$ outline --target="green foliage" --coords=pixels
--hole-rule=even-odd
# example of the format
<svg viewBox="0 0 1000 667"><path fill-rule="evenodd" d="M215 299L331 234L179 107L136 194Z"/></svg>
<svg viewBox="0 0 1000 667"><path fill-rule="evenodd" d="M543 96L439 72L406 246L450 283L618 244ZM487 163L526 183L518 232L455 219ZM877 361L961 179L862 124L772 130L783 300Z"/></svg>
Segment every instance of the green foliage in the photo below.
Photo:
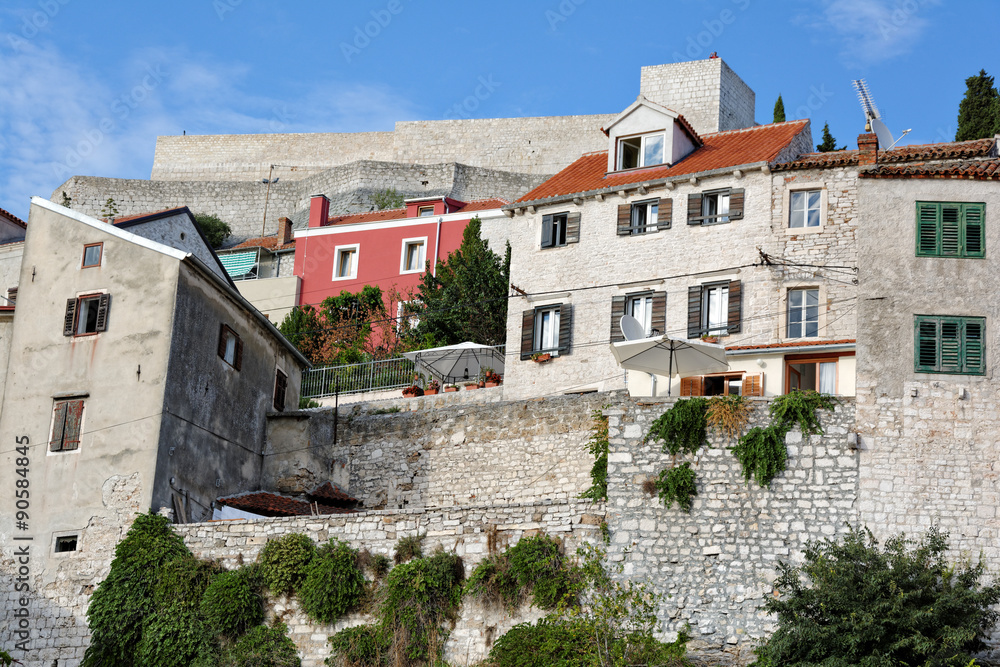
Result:
<svg viewBox="0 0 1000 667"><path fill-rule="evenodd" d="M396 565L413 559L422 557L422 542L424 535L419 534L400 538L397 542L395 549L394 558Z"/></svg>
<svg viewBox="0 0 1000 667"><path fill-rule="evenodd" d="M607 471L609 447L609 435L608 418L599 410L593 410L592 415L592 433L587 445L588 451L595 459L591 472L592 485L578 497L596 501L607 501Z"/></svg>
<svg viewBox="0 0 1000 667"><path fill-rule="evenodd" d="M126 667L134 664L136 646L141 642L144 618L154 612L154 588L161 569L169 562L190 555L182 540L170 528L168 519L153 513L138 516L123 540L116 546L114 559L107 577L94 592L87 614L92 636L90 645L87 649L82 664L86 667L114 664Z"/></svg>
<svg viewBox="0 0 1000 667"><path fill-rule="evenodd" d="M434 344L445 345L469 341L490 345L506 343L507 300L510 268L510 247L508 242L503 258L494 253L480 235L481 221L474 217L465 228L461 245L456 251L449 254L446 260L438 263L435 276L429 269L421 277L421 283L414 297L414 313L419 319L419 324L408 334L415 340L433 341Z"/></svg>
<svg viewBox="0 0 1000 667"><path fill-rule="evenodd" d="M776 397L771 401L769 409L773 424L789 430L798 423L803 436L823 433L816 416L815 411L820 408L831 410L835 408L836 402L833 397L811 390L795 390L786 394Z"/></svg>
<svg viewBox="0 0 1000 667"><path fill-rule="evenodd" d="M668 508L676 501L679 507L684 511L690 513L694 497L697 493L695 478L695 472L691 469L689 461L662 471L656 482L656 486L659 497L664 504Z"/></svg>
<svg viewBox="0 0 1000 667"><path fill-rule="evenodd" d="M737 445L730 448L741 464L744 480L748 485L752 476L760 487L767 487L775 476L786 469L787 451L785 440L787 428L776 423L765 428L755 427L741 437Z"/></svg>
<svg viewBox="0 0 1000 667"><path fill-rule="evenodd" d="M317 401L313 399L304 397L300 397L299 402L299 409L302 410L308 409L317 408L321 407L321 404Z"/></svg>
<svg viewBox="0 0 1000 667"><path fill-rule="evenodd" d="M195 222L205 237L210 246L214 249L220 248L232 234L230 226L224 221L215 215L209 214L198 214L194 216Z"/></svg>
<svg viewBox="0 0 1000 667"><path fill-rule="evenodd" d="M377 210L394 209L403 207L405 203L404 196L396 191L395 187L391 187L375 191L372 195L371 199Z"/></svg>
<svg viewBox="0 0 1000 667"><path fill-rule="evenodd" d="M780 93L774 106L773 115L773 122L776 123L782 122L786 122L786 116L783 101Z"/></svg>
<svg viewBox="0 0 1000 667"><path fill-rule="evenodd" d="M62 190L61 196L62 194L61 205L67 208L72 208L72 198L68 196L66 192ZM0 662L0 664L1 665L4 663ZM0 657L2 657L2 654L0 654Z"/></svg>
<svg viewBox="0 0 1000 667"><path fill-rule="evenodd" d="M153 665L160 667L187 667L201 654L210 651L211 633L198 612L198 608L180 603L174 605L147 616L143 628L141 641L135 648L135 664L144 666Z"/></svg>
<svg viewBox="0 0 1000 667"><path fill-rule="evenodd" d="M829 152L846 149L846 146L839 149L836 146L836 141L830 132L828 123L825 123L822 132L822 142L816 146L817 152Z"/></svg>
<svg viewBox="0 0 1000 667"><path fill-rule="evenodd" d="M306 576L306 570L315 552L315 546L307 535L291 533L267 542L259 557L264 584L272 593L289 595L296 591Z"/></svg>
<svg viewBox="0 0 1000 667"><path fill-rule="evenodd" d="M338 296L326 297L317 309L310 305L296 306L285 317L278 328L288 341L314 364L319 365L355 364L385 355L384 345L395 340L395 329L392 320L388 318L382 290L377 286L366 285L357 294L342 290ZM338 377L341 391L350 390L351 377ZM370 382L367 368L363 380Z"/></svg>
<svg viewBox="0 0 1000 667"><path fill-rule="evenodd" d="M362 625L344 629L328 639L332 654L326 659L325 664L331 667L381 667L386 664L391 647L391 637L377 626L371 625Z"/></svg>
<svg viewBox="0 0 1000 667"><path fill-rule="evenodd" d="M232 638L237 637L253 626L262 622L264 616L262 599L252 588L246 578L240 571L223 572L215 577L206 589L200 605L200 610L205 623L216 633Z"/></svg>
<svg viewBox="0 0 1000 667"><path fill-rule="evenodd" d="M109 222L114 223L114 220L119 216L119 211L113 198L109 197L103 206L100 212L101 217Z"/></svg>
<svg viewBox="0 0 1000 667"><path fill-rule="evenodd" d="M981 69L979 74L966 79L967 90L964 97L959 106L958 125L955 141L963 141L991 137L1000 132L1000 95L994 85L994 78Z"/></svg>
<svg viewBox="0 0 1000 667"><path fill-rule="evenodd" d="M282 622L272 627L261 625L252 628L235 643L223 656L219 663L219 667L300 667L301 663L294 643L286 636L287 628Z"/></svg>
<svg viewBox="0 0 1000 667"><path fill-rule="evenodd" d="M811 665L840 666L922 665L946 667L965 667L972 664L972 654L984 647L982 639L999 618L993 606L1000 602L1000 585L980 583L986 570L982 562L950 564L946 560L947 536L933 528L918 541L899 536L888 539L882 548L867 529L854 528L841 541L825 540L810 543L805 550L805 562L800 568L781 563L775 586L782 597L765 601L764 610L778 617L778 630L756 650L760 667L791 667Z"/></svg>
<svg viewBox="0 0 1000 667"><path fill-rule="evenodd" d="M651 424L645 440L649 442L663 441L663 451L675 454L680 452L695 453L704 442L706 437L706 416L707 398L695 397L689 399L677 400L673 407L665 412Z"/></svg>
<svg viewBox="0 0 1000 667"><path fill-rule="evenodd" d="M220 572L220 568L214 562L199 560L192 556L186 556L166 563L161 570L153 592L153 600L158 611L177 605L189 608L197 608L201 603L202 598L213 576Z"/></svg>
<svg viewBox="0 0 1000 667"><path fill-rule="evenodd" d="M575 569L567 563L560 551L559 543L545 534L520 539L517 544L501 553L492 555L478 565L466 583L465 592L479 599L485 604L499 606L512 610L521 604L530 593L534 606L544 609L553 609L561 602L573 602L576 580L579 576Z"/></svg>
<svg viewBox="0 0 1000 667"><path fill-rule="evenodd" d="M358 605L365 592L365 578L358 564L358 552L345 543L333 539L318 549L308 567L305 579L299 589L298 594L303 610L313 619L322 623L333 623L341 616Z"/></svg>

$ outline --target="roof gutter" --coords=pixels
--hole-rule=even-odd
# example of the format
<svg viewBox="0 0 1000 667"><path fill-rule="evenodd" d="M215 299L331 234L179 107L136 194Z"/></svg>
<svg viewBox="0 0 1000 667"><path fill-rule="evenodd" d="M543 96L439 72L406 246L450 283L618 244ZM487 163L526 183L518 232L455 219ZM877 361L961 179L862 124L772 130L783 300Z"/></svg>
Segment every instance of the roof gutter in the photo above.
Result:
<svg viewBox="0 0 1000 667"><path fill-rule="evenodd" d="M770 354L793 354L819 352L848 351L856 349L856 343L839 343L841 344L790 346L782 347L760 348L726 351L726 356L760 356Z"/></svg>

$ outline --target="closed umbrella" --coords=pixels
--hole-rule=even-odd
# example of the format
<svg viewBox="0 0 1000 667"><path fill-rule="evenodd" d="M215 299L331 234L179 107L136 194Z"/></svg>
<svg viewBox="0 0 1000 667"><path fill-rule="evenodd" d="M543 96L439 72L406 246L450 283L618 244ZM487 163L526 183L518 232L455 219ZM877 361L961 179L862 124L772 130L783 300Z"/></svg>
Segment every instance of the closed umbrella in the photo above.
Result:
<svg viewBox="0 0 1000 667"><path fill-rule="evenodd" d="M611 351L619 365L624 369L640 371L671 378L675 375L684 376L708 374L727 370L729 366L726 357L725 348L721 345L670 337L663 335L655 337L621 342L611 344ZM670 387L668 383L668 395L670 395Z"/></svg>

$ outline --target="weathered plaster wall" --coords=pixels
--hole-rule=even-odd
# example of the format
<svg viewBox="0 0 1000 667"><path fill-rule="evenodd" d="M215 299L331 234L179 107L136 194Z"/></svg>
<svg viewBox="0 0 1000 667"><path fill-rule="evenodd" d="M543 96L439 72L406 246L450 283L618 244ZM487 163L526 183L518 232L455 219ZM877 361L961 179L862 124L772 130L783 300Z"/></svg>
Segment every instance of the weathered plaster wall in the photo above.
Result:
<svg viewBox="0 0 1000 667"><path fill-rule="evenodd" d="M5 297L0 300L1 305L12 305L7 302L8 290L18 286L19 282L24 245L23 241L0 245L0 296Z"/></svg>
<svg viewBox="0 0 1000 667"><path fill-rule="evenodd" d="M301 277L292 275L262 279L237 281L236 286L241 295L268 317L276 326L281 324L284 318L298 302L301 286ZM287 267L289 274L293 263L290 257L280 262L282 271Z"/></svg>

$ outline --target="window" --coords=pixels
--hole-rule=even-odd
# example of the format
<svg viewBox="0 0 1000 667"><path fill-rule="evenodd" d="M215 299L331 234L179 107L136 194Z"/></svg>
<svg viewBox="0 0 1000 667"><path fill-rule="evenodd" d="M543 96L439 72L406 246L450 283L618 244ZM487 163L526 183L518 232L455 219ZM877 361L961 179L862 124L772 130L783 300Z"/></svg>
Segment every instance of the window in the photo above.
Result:
<svg viewBox="0 0 1000 667"><path fill-rule="evenodd" d="M423 271L425 263L426 242L426 238L418 239L404 239L402 245L401 267L400 273L413 273Z"/></svg>
<svg viewBox="0 0 1000 667"><path fill-rule="evenodd" d="M792 338L817 337L819 333L819 289L796 289L788 291L787 308L788 325L787 337Z"/></svg>
<svg viewBox="0 0 1000 667"><path fill-rule="evenodd" d="M618 144L618 170L663 164L665 162L664 155L665 134L662 132L619 139Z"/></svg>
<svg viewBox="0 0 1000 667"><path fill-rule="evenodd" d="M799 389L814 390L821 393L833 395L838 393L838 360L836 355L819 356L812 358L801 355L788 355L786 359L786 393Z"/></svg>
<svg viewBox="0 0 1000 667"><path fill-rule="evenodd" d="M742 290L740 281L730 281L689 287L688 304L688 338L695 338L705 335L717 336L740 332L741 325Z"/></svg>
<svg viewBox="0 0 1000 667"><path fill-rule="evenodd" d="M985 319L973 317L933 316L921 316L917 315L914 322L915 336L915 352L914 371L918 372L981 375L985 375Z"/></svg>
<svg viewBox="0 0 1000 667"><path fill-rule="evenodd" d="M671 221L671 206L672 200L668 198L662 198L627 204L619 205L618 213L617 230L618 235L637 235L669 229Z"/></svg>
<svg viewBox="0 0 1000 667"><path fill-rule="evenodd" d="M434 206L422 206L418 208L418 217L429 217L434 215Z"/></svg>
<svg viewBox="0 0 1000 667"><path fill-rule="evenodd" d="M726 223L743 218L744 200L744 189L726 188L688 195L688 208L687 225L706 225Z"/></svg>
<svg viewBox="0 0 1000 667"><path fill-rule="evenodd" d="M15 305L17 299L18 287L12 287L7 289L7 304L5 305L11 306Z"/></svg>
<svg viewBox="0 0 1000 667"><path fill-rule="evenodd" d="M570 346L570 338L572 327L571 307L567 304L544 305L532 310L524 311L522 318L521 360L529 360L534 353L548 353L554 356L568 353Z"/></svg>
<svg viewBox="0 0 1000 667"><path fill-rule="evenodd" d="M226 324L220 325L220 333L218 347L218 356L237 371L241 370L243 351L243 344L238 334Z"/></svg>
<svg viewBox="0 0 1000 667"><path fill-rule="evenodd" d="M742 372L732 373L685 377L680 380L680 396L764 396L763 374L746 375Z"/></svg>
<svg viewBox="0 0 1000 667"><path fill-rule="evenodd" d="M645 292L613 297L611 308L611 334L610 339L611 343L625 341L620 325L621 317L627 314L638 320L644 329L645 337L659 335L665 332L666 308L666 292Z"/></svg>
<svg viewBox="0 0 1000 667"><path fill-rule="evenodd" d="M984 225L985 203L976 203L917 202L916 255L928 257L955 257L978 258L984 257Z"/></svg>
<svg viewBox="0 0 1000 667"><path fill-rule="evenodd" d="M49 452L60 452L77 450L79 447L84 403L84 399L70 399L68 400L57 400L54 405L53 419L49 447Z"/></svg>
<svg viewBox="0 0 1000 667"><path fill-rule="evenodd" d="M82 263L82 268L84 268L100 266L102 257L103 242L102 243L94 244L85 245Z"/></svg>
<svg viewBox="0 0 1000 667"><path fill-rule="evenodd" d="M109 294L92 294L68 299L64 320L64 336L84 336L106 331L111 298Z"/></svg>
<svg viewBox="0 0 1000 667"><path fill-rule="evenodd" d="M334 272L334 279L357 279L357 264L359 245L356 244L348 246L338 246L335 251Z"/></svg>
<svg viewBox="0 0 1000 667"><path fill-rule="evenodd" d="M580 212L543 215L542 220L541 248L560 247L572 243L579 243L580 217Z"/></svg>
<svg viewBox="0 0 1000 667"><path fill-rule="evenodd" d="M280 369L276 369L273 397L273 406L275 410L280 412L284 410L287 385L287 375Z"/></svg>
<svg viewBox="0 0 1000 667"><path fill-rule="evenodd" d="M816 190L790 191L789 202L789 228L804 228L819 227L821 222L821 190Z"/></svg>
<svg viewBox="0 0 1000 667"><path fill-rule="evenodd" d="M77 551L78 540L78 536L76 533L71 535L55 536L54 547L54 552L57 553L72 552Z"/></svg>

